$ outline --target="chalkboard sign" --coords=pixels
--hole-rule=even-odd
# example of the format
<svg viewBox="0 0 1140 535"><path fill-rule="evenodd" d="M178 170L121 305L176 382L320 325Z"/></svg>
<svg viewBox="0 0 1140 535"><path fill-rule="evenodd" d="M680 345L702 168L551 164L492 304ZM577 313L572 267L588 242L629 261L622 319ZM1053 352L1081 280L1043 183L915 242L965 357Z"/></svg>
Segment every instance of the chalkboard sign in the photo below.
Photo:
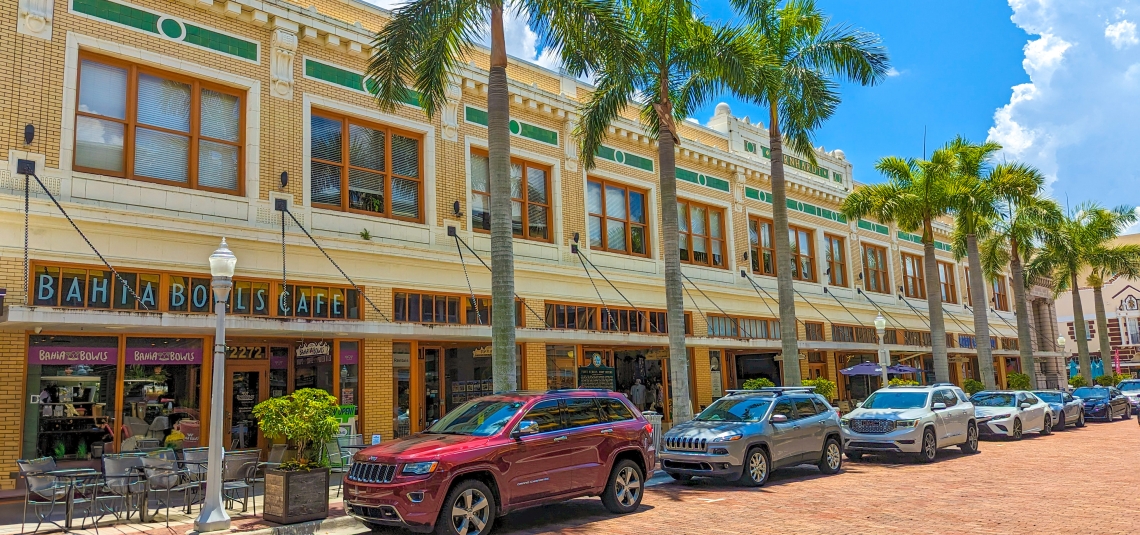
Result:
<svg viewBox="0 0 1140 535"><path fill-rule="evenodd" d="M595 366L578 367L578 388L587 389L596 389L615 390L616 386L616 375L615 368L611 367Z"/></svg>

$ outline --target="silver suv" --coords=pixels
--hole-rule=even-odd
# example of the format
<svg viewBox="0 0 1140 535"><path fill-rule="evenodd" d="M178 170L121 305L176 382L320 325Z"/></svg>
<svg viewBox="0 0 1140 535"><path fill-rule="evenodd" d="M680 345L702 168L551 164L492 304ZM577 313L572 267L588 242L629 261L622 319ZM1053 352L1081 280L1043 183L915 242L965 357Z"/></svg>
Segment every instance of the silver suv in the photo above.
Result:
<svg viewBox="0 0 1140 535"><path fill-rule="evenodd" d="M848 459L857 460L866 453L915 453L921 462L932 462L939 448L957 445L966 453L976 453L978 449L978 431L973 404L961 389L949 383L941 383L929 386L890 387L878 390L871 395L853 411L843 416L841 420L844 450Z"/></svg>
<svg viewBox="0 0 1140 535"><path fill-rule="evenodd" d="M729 391L729 395L719 399L690 421L673 427L662 437L662 448L659 454L663 470L676 480L684 481L696 476L720 477L750 486L762 486L773 469L800 464L816 464L824 474L834 474L841 469L842 455L838 414L824 398L813 393L812 388L796 388L771 388L747 391Z"/></svg>

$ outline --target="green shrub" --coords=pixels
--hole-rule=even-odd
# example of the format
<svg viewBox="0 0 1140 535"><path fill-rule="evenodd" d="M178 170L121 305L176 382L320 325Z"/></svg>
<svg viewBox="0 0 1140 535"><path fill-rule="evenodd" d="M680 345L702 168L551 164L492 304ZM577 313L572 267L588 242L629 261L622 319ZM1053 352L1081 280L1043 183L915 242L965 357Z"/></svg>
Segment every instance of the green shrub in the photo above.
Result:
<svg viewBox="0 0 1140 535"><path fill-rule="evenodd" d="M896 377L889 380L888 383L889 386L916 386L920 384L919 382L914 380Z"/></svg>
<svg viewBox="0 0 1140 535"><path fill-rule="evenodd" d="M1095 384L1099 386L1114 386L1116 383L1115 378L1111 375L1101 375L1094 379Z"/></svg>
<svg viewBox="0 0 1140 535"><path fill-rule="evenodd" d="M1075 388L1086 386L1088 386L1088 382L1079 374L1071 377L1068 381L1069 385Z"/></svg>
<svg viewBox="0 0 1140 535"><path fill-rule="evenodd" d="M985 385L980 381L972 379L967 379L964 383L963 388L966 393L972 395L978 392L985 390Z"/></svg>
<svg viewBox="0 0 1140 535"><path fill-rule="evenodd" d="M1029 390L1032 388L1029 376L1027 374L1019 373L1011 373L1007 375L1007 385L1009 389L1016 390Z"/></svg>
<svg viewBox="0 0 1140 535"><path fill-rule="evenodd" d="M268 399L256 405L253 410L253 414L258 420L260 429L270 438L284 438L293 443L297 451L295 460L280 465L280 470L305 470L327 466L328 461L324 451L324 445L335 437L339 429L339 422L336 417L338 406L337 399L323 390L311 388L304 388L286 396Z"/></svg>
<svg viewBox="0 0 1140 535"><path fill-rule="evenodd" d="M1125 380L1133 378L1128 374L1114 374L1114 385L1117 385Z"/></svg>
<svg viewBox="0 0 1140 535"><path fill-rule="evenodd" d="M745 381L742 386L744 390L755 390L763 388L774 387L775 385L773 382L766 378L756 378L754 379L750 379Z"/></svg>
<svg viewBox="0 0 1140 535"><path fill-rule="evenodd" d="M829 401L833 399L837 388L836 383L822 377L817 379L808 379L802 381L803 386L809 386L814 387L814 391Z"/></svg>

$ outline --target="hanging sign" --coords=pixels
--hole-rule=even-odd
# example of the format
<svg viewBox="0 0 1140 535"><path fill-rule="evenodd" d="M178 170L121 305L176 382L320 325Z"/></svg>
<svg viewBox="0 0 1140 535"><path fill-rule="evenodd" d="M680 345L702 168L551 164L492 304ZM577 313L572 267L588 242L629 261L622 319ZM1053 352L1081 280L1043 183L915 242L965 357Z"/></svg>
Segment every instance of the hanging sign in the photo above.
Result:
<svg viewBox="0 0 1140 535"><path fill-rule="evenodd" d="M327 342L321 341L302 343L297 346L295 353L295 364L301 366L328 363L332 362L331 347Z"/></svg>

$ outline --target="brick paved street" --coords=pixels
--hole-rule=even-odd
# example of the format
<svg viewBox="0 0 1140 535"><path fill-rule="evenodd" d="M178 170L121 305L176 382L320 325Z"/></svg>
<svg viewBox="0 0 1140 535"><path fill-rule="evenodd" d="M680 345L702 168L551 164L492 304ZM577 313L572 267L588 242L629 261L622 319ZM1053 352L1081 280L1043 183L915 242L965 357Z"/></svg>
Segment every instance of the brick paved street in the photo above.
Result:
<svg viewBox="0 0 1140 535"><path fill-rule="evenodd" d="M1045 437L1031 436L1019 442L984 441L979 455L965 456L957 448L940 450L937 462L925 466L908 460L848 462L840 475L822 477L815 468L804 467L775 472L769 484L760 489L748 489L708 480L686 485L671 482L649 488L639 512L626 516L608 515L598 499L584 499L522 512L501 519L495 534L597 533L641 535L672 533L747 534L984 533L1093 533L1098 534L1135 533L1140 502L1140 429L1135 419L1108 424L1098 423Z"/></svg>

